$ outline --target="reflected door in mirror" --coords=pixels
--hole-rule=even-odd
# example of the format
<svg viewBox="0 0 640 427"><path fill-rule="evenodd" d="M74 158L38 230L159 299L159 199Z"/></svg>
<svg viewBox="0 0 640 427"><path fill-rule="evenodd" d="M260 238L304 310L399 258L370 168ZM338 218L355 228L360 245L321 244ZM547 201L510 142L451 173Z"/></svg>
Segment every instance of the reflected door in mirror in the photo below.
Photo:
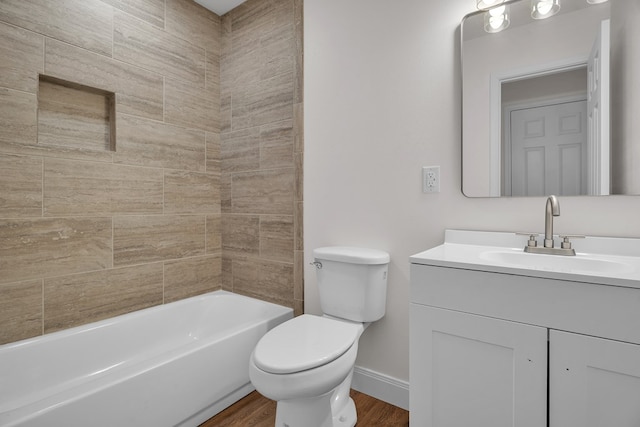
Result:
<svg viewBox="0 0 640 427"><path fill-rule="evenodd" d="M510 145L505 151L505 160L509 163L505 165L505 193L514 196L542 196L550 194L565 195L577 195L586 194L587 180L586 169L582 167L586 162L587 143L586 120L586 100L515 110L510 113L510 135L506 139Z"/></svg>

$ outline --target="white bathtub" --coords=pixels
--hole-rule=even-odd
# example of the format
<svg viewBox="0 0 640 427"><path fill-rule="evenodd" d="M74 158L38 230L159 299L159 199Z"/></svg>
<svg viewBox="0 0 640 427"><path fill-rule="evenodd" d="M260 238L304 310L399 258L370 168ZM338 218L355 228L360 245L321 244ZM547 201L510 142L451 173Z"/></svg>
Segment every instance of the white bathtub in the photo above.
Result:
<svg viewBox="0 0 640 427"><path fill-rule="evenodd" d="M27 340L0 346L0 426L59 427L89 426L124 427L196 426L252 391L248 375L249 357L258 340L271 328L292 317L292 309L222 291L211 293Z"/></svg>

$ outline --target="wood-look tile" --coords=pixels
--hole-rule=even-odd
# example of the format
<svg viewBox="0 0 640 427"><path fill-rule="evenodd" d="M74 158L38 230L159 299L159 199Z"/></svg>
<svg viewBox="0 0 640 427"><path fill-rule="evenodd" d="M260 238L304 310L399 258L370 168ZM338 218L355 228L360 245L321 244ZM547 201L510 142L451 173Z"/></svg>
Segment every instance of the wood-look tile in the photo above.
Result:
<svg viewBox="0 0 640 427"><path fill-rule="evenodd" d="M293 210L294 174L294 168L283 168L281 169L269 170L234 174L232 178L231 189L232 198L231 203L231 210L236 213L242 212L260 214L292 214Z"/></svg>
<svg viewBox="0 0 640 427"><path fill-rule="evenodd" d="M296 153L294 156L294 172L295 176L294 181L294 200L297 202L303 201L303 164L304 160L303 157L303 153Z"/></svg>
<svg viewBox="0 0 640 427"><path fill-rule="evenodd" d="M282 26L291 24L294 19L294 0L272 0L272 13L274 21L274 27L278 28Z"/></svg>
<svg viewBox="0 0 640 427"><path fill-rule="evenodd" d="M112 227L111 218L36 218L32 219L0 219L0 269L3 273L0 277L0 283L88 271L104 269L112 266L112 245L111 241Z"/></svg>
<svg viewBox="0 0 640 427"><path fill-rule="evenodd" d="M182 299L221 289L221 255L208 256L172 261L168 261L164 263L164 296L165 304Z"/></svg>
<svg viewBox="0 0 640 427"><path fill-rule="evenodd" d="M44 39L41 35L16 27L0 22L0 57L2 61L0 65L0 86L28 92L32 93L36 93L38 86L38 73L43 72L44 66Z"/></svg>
<svg viewBox="0 0 640 427"><path fill-rule="evenodd" d="M192 83L170 78L165 78L165 111L164 122L191 128L206 130L212 132L219 132L220 125L217 87L204 89L197 86Z"/></svg>
<svg viewBox="0 0 640 427"><path fill-rule="evenodd" d="M300 105L303 103L304 99L304 53L303 55L304 47L303 39L304 25L303 0L293 0L294 10L293 14L294 18L294 38L295 42L294 65L294 76L295 80L294 85L294 103Z"/></svg>
<svg viewBox="0 0 640 427"><path fill-rule="evenodd" d="M265 215L260 217L260 254L262 259L266 259L287 262L294 262L294 225L293 216L289 215L285 216Z"/></svg>
<svg viewBox="0 0 640 427"><path fill-rule="evenodd" d="M186 171L165 171L164 180L164 214L194 214L203 213L207 214L220 213L220 193L219 174L209 173L201 173Z"/></svg>
<svg viewBox="0 0 640 427"><path fill-rule="evenodd" d="M114 162L128 164L155 167L160 167L204 172L206 160L205 148L206 144L204 131L197 131L137 117L118 114L116 120L117 147L114 156Z"/></svg>
<svg viewBox="0 0 640 427"><path fill-rule="evenodd" d="M113 236L113 257L115 266L123 266L205 255L205 216L185 216L167 215L165 216L126 216L114 217Z"/></svg>
<svg viewBox="0 0 640 427"><path fill-rule="evenodd" d="M157 305L162 304L163 300L163 272L161 263L157 263L131 267L110 269L101 271L44 279L44 331L47 333L97 321Z"/></svg>
<svg viewBox="0 0 640 427"><path fill-rule="evenodd" d="M233 261L233 291L242 294L286 306L293 307L293 264L282 263L251 259L238 259Z"/></svg>
<svg viewBox="0 0 640 427"><path fill-rule="evenodd" d="M15 144L33 145L37 143L37 95L0 87L0 146L4 143Z"/></svg>
<svg viewBox="0 0 640 427"><path fill-rule="evenodd" d="M30 281L4 284L0 285L0 345L7 343L37 336L42 334L42 280L34 280Z"/></svg>
<svg viewBox="0 0 640 427"><path fill-rule="evenodd" d="M259 289L258 284L260 265L258 259L248 258L231 258L229 261L231 265L230 271L231 287L234 293L238 293L249 296L258 297L254 290Z"/></svg>
<svg viewBox="0 0 640 427"><path fill-rule="evenodd" d="M297 103L292 107L294 108L293 115L293 131L294 149L294 153L302 153L304 150L304 107L302 103Z"/></svg>
<svg viewBox="0 0 640 427"><path fill-rule="evenodd" d="M221 138L219 133L206 132L206 171L212 173L221 173Z"/></svg>
<svg viewBox="0 0 640 427"><path fill-rule="evenodd" d="M220 17L207 9L191 0L166 0L166 19L165 28L167 32L190 42L195 45L212 52L219 52L220 34Z"/></svg>
<svg viewBox="0 0 640 427"><path fill-rule="evenodd" d="M120 11L116 10L114 14L114 33L113 58L144 68L174 79L178 79L194 83L200 87L204 87L205 79L205 50L167 32Z"/></svg>
<svg viewBox="0 0 640 427"><path fill-rule="evenodd" d="M111 126L112 104L113 94L104 92L82 90L78 88L70 87L41 79L38 94L38 144L44 144L59 145L101 151L110 151L112 143Z"/></svg>
<svg viewBox="0 0 640 427"><path fill-rule="evenodd" d="M224 213L232 213L231 193L232 173L222 173L220 180L220 193L221 211Z"/></svg>
<svg viewBox="0 0 640 427"><path fill-rule="evenodd" d="M221 169L223 173L258 170L260 167L260 128L254 127L233 132L221 133Z"/></svg>
<svg viewBox="0 0 640 427"><path fill-rule="evenodd" d="M294 24L290 22L282 26L274 28L273 30L261 36L259 42L260 46L259 51L261 55L260 59L260 79L264 80L272 78L278 75L295 71L294 67L295 63L295 51Z"/></svg>
<svg viewBox="0 0 640 427"><path fill-rule="evenodd" d="M268 294L270 301L284 305L289 307L293 307L293 264L265 261L261 261L257 294L259 295Z"/></svg>
<svg viewBox="0 0 640 427"><path fill-rule="evenodd" d="M215 89L219 99L220 90L220 53L208 50L206 52L206 87L209 89Z"/></svg>
<svg viewBox="0 0 640 427"><path fill-rule="evenodd" d="M221 269L222 277L222 289L229 291L233 291L233 285L232 262L233 264L232 258L224 255L222 257L222 265Z"/></svg>
<svg viewBox="0 0 640 427"><path fill-rule="evenodd" d="M304 252L302 251L296 250L294 254L294 300L304 300Z"/></svg>
<svg viewBox="0 0 640 427"><path fill-rule="evenodd" d="M3 0L0 10L0 20L60 40L111 57L112 42L113 8L99 0L86 0L82 1L68 0L60 0L53 2L49 0Z"/></svg>
<svg viewBox="0 0 640 427"><path fill-rule="evenodd" d="M112 162L113 158L113 152L109 151L97 151L80 148L49 145L37 144L37 140L30 144L20 143L2 140L2 137L0 133L0 153L12 154L30 156L38 156L92 161L101 162Z"/></svg>
<svg viewBox="0 0 640 427"><path fill-rule="evenodd" d="M58 159L45 159L44 176L44 216L138 214L163 213L163 174L162 169L144 168L104 163L87 162Z"/></svg>
<svg viewBox="0 0 640 427"><path fill-rule="evenodd" d="M295 250L302 251L304 239L303 232L304 228L303 223L304 214L303 216L304 209L303 202L295 202L294 221L294 246Z"/></svg>
<svg viewBox="0 0 640 427"><path fill-rule="evenodd" d="M283 120L293 119L293 71L267 80L257 82L235 90L233 94L232 117L232 124L234 130L271 123Z"/></svg>
<svg viewBox="0 0 640 427"><path fill-rule="evenodd" d="M215 215L208 215L206 219L206 254L218 254L222 252L222 225L221 214Z"/></svg>
<svg viewBox="0 0 640 427"><path fill-rule="evenodd" d="M295 299L293 301L293 311L294 317L300 316L300 315L304 314L304 301Z"/></svg>
<svg viewBox="0 0 640 427"><path fill-rule="evenodd" d="M133 16L156 26L163 29L165 25L165 0L138 0L134 1L126 0L101 0L104 2Z"/></svg>
<svg viewBox="0 0 640 427"><path fill-rule="evenodd" d="M260 169L267 169L285 167L290 167L293 163L293 124L292 120L287 120L261 126L260 131Z"/></svg>
<svg viewBox="0 0 640 427"><path fill-rule="evenodd" d="M107 91L116 93L116 104L118 112L159 120L163 120L163 92L164 88L162 76L139 67L101 56L52 39L45 39L45 73L51 76Z"/></svg>
<svg viewBox="0 0 640 427"><path fill-rule="evenodd" d="M221 39L220 62L220 132L228 132L232 130L231 121L231 113L232 87L233 77L232 68L227 65L230 61L233 49L231 42L231 19L228 13L221 18Z"/></svg>
<svg viewBox="0 0 640 427"><path fill-rule="evenodd" d="M229 255L252 256L259 256L260 252L260 240L259 236L260 230L260 221L259 216L247 215L225 215L222 215L222 248L224 253Z"/></svg>
<svg viewBox="0 0 640 427"><path fill-rule="evenodd" d="M220 67L221 79L221 87L230 92L234 92L240 88L260 81L261 67L265 62L261 59L265 58L260 52L257 46L252 46L241 51L237 46L234 46L232 51L222 55ZM225 90L221 89L222 93Z"/></svg>
<svg viewBox="0 0 640 427"><path fill-rule="evenodd" d="M42 215L42 173L43 163L42 158L36 157L28 157L0 154L0 217L29 217Z"/></svg>
<svg viewBox="0 0 640 427"><path fill-rule="evenodd" d="M274 2L260 2L261 4L250 5L246 7L248 14L236 13L235 9L231 14L233 18L231 38L233 49L228 55L227 60L223 66L231 67L233 80L236 87L245 85L273 77L282 73L294 71L294 55L295 51L293 15L292 6L289 11L277 10L282 8L274 7Z"/></svg>
<svg viewBox="0 0 640 427"><path fill-rule="evenodd" d="M275 19L274 12L274 1L249 1L241 4L229 12L232 22L233 33L232 34L232 41L234 49L243 50L247 49L246 44L252 44L255 48L255 42L260 39L261 35L273 28Z"/></svg>

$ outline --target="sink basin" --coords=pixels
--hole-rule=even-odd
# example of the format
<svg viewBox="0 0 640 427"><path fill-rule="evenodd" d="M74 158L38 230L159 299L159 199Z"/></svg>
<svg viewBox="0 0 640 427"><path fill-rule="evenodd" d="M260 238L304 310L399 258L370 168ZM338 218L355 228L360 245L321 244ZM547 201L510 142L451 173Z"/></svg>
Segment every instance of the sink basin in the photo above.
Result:
<svg viewBox="0 0 640 427"><path fill-rule="evenodd" d="M531 269L537 269L570 273L586 274L607 274L616 273L620 274L629 273L635 270L633 266L617 261L593 257L588 255L564 256L526 253L522 251L496 250L490 250L479 253L479 258L490 262L509 265Z"/></svg>

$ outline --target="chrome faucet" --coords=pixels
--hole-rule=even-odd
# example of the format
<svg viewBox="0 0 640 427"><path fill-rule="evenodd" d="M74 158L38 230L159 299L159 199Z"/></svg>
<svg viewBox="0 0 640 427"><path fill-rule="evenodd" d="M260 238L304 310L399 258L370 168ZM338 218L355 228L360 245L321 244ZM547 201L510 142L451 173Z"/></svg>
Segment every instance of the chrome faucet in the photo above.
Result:
<svg viewBox="0 0 640 427"><path fill-rule="evenodd" d="M553 231L553 216L560 216L560 207L558 199L555 195L550 195L546 201L545 214L545 225L544 248L554 248Z"/></svg>
<svg viewBox="0 0 640 427"><path fill-rule="evenodd" d="M545 233L542 247L537 246L536 238L539 234L535 233L515 233L522 235L528 235L529 239L524 249L525 252L543 254L575 256L575 252L569 240L571 238L582 238L585 236L573 235L563 235L559 237L563 240L559 248L554 247L553 226L553 216L560 216L560 207L558 199L554 194L547 198L545 209Z"/></svg>

